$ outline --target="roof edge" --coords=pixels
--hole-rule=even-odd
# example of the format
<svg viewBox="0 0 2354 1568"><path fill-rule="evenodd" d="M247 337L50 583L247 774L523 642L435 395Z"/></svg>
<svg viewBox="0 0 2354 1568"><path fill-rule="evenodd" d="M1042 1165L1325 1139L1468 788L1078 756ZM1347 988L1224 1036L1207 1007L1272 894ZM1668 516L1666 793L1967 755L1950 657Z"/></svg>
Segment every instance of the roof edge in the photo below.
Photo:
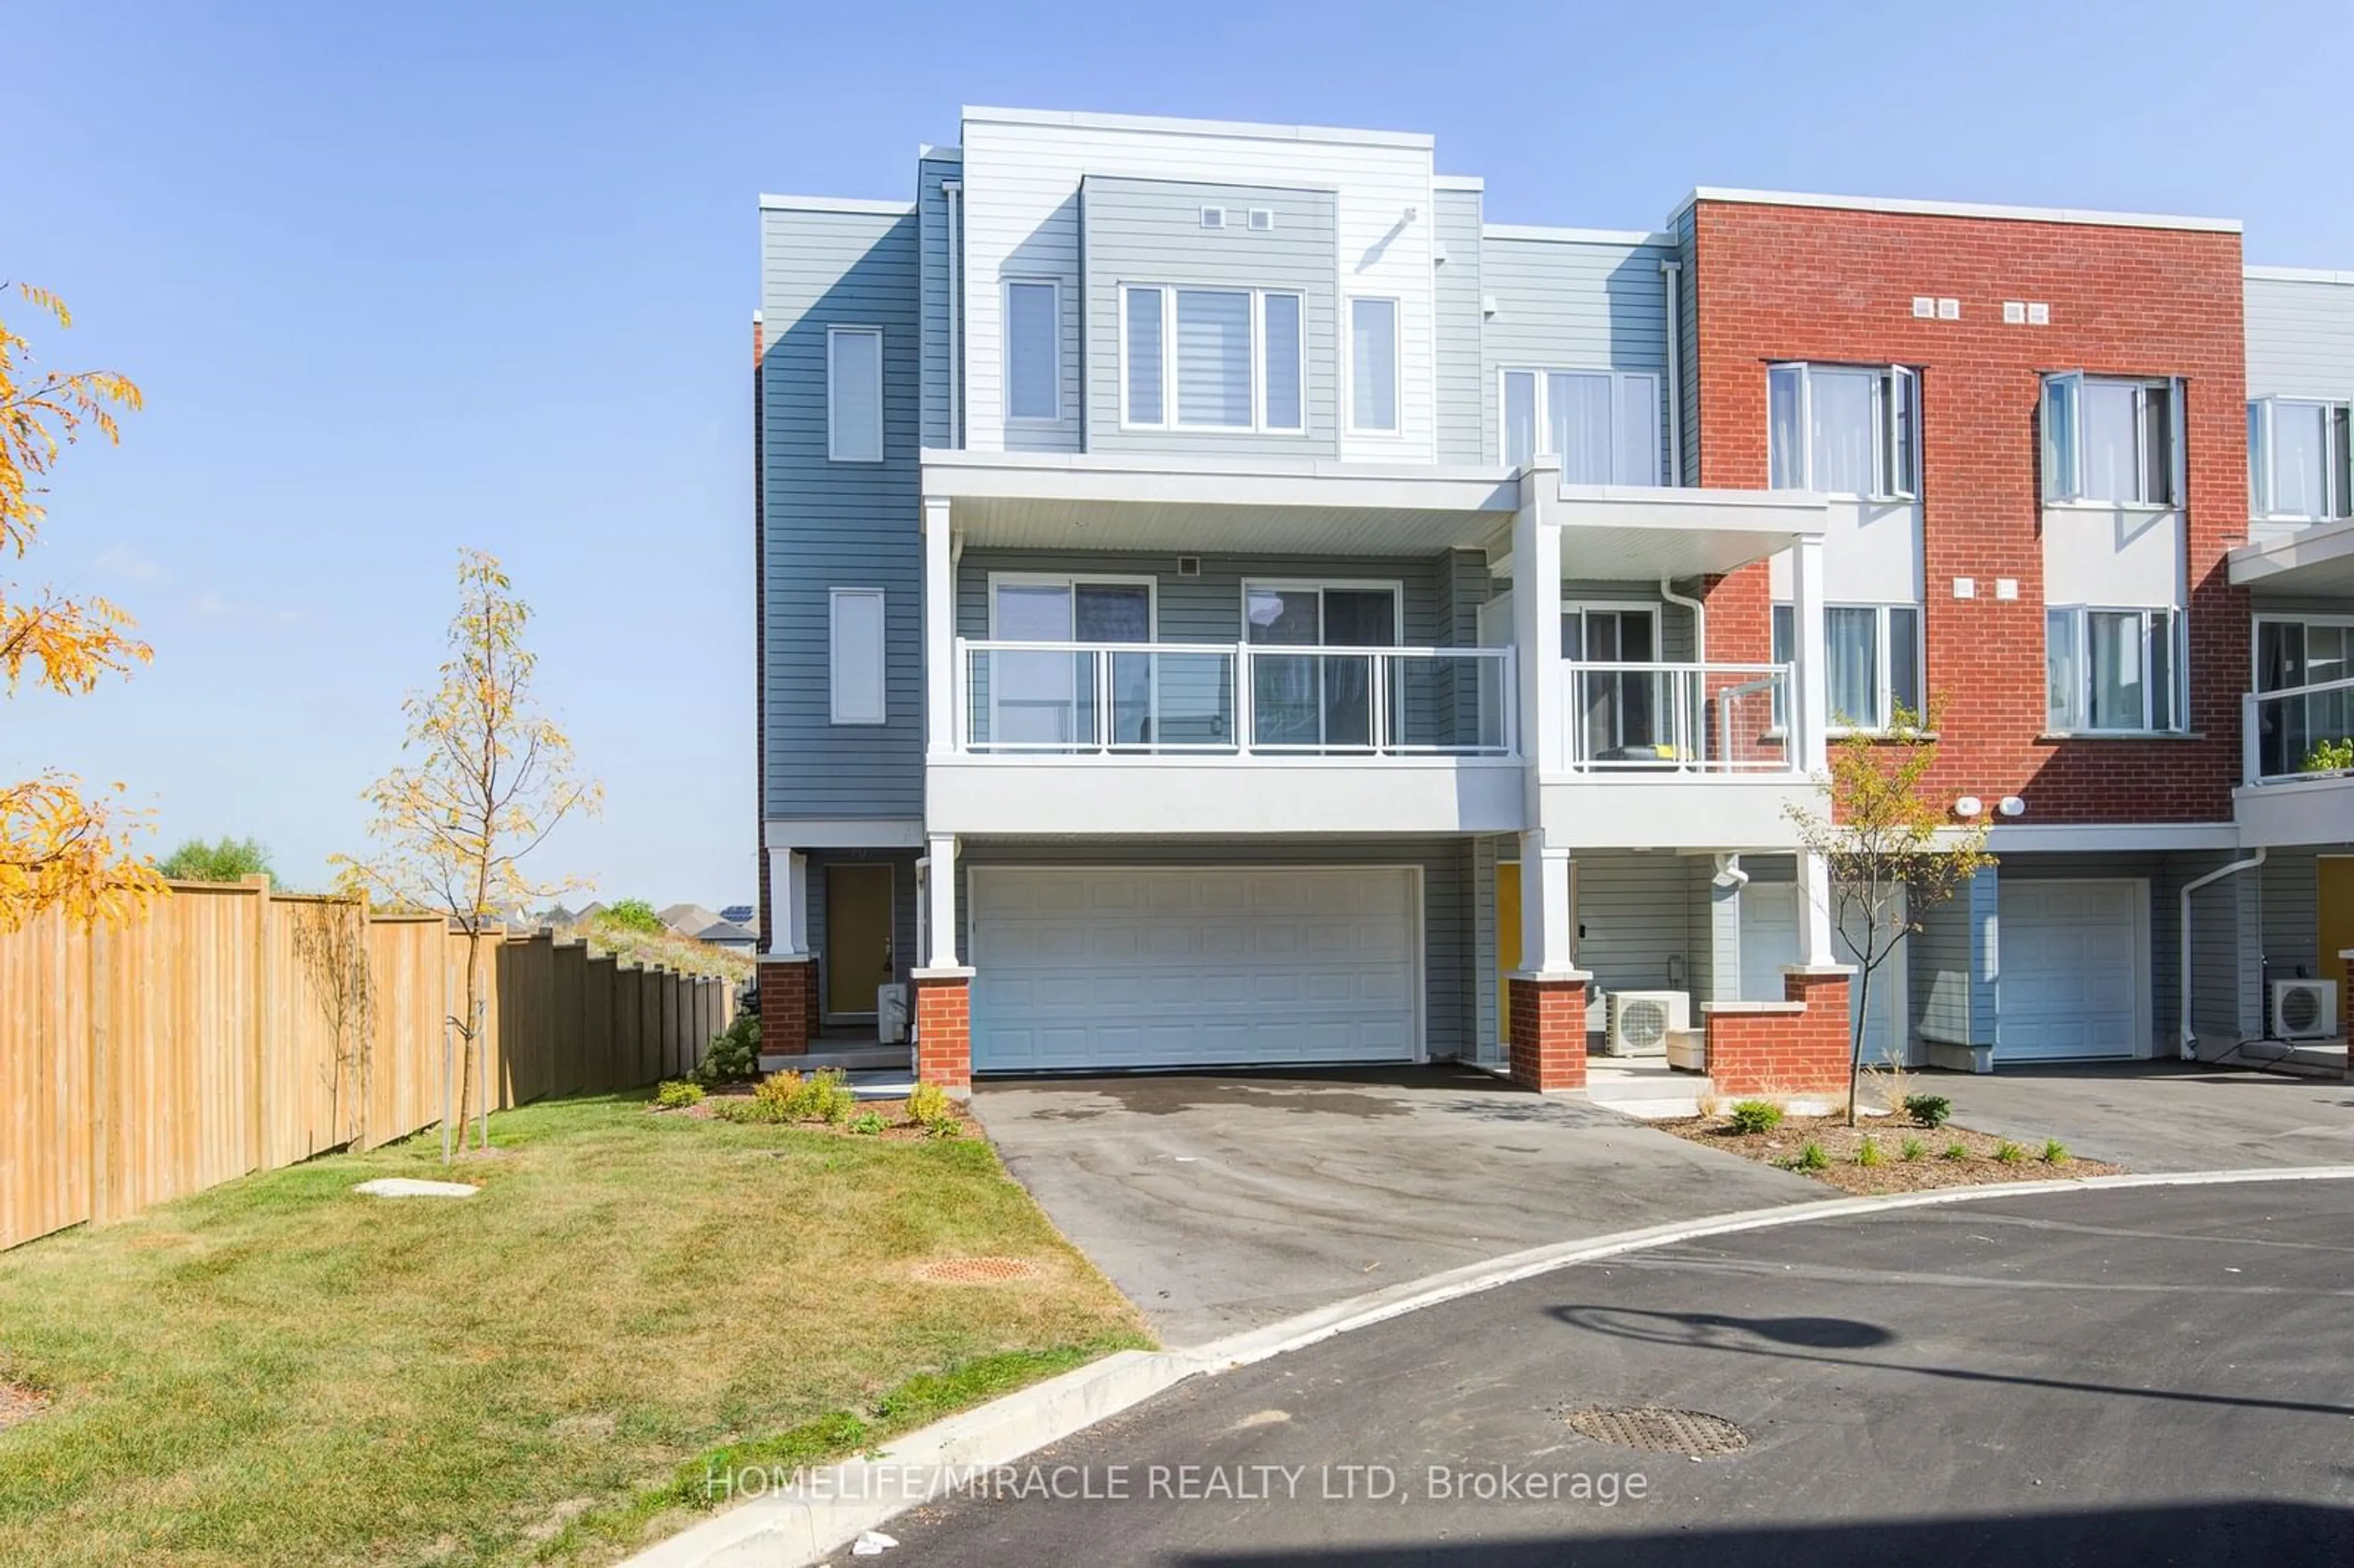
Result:
<svg viewBox="0 0 2354 1568"><path fill-rule="evenodd" d="M2244 227L2239 219L2003 205L1701 186L1694 189L1670 212L1664 226L1671 229L1699 201L1789 207L2100 227L2154 228L2242 234Z"/></svg>
<svg viewBox="0 0 2354 1568"><path fill-rule="evenodd" d="M2243 269L2244 278L2266 281L2349 285L2354 285L2354 270L2249 265Z"/></svg>
<svg viewBox="0 0 2354 1568"><path fill-rule="evenodd" d="M1675 246L1676 238L1670 231L1617 230L1565 227L1490 223L1482 226L1484 238L1563 243L1615 244L1656 246Z"/></svg>
<svg viewBox="0 0 2354 1568"><path fill-rule="evenodd" d="M1198 135L1387 146L1428 151L1435 150L1435 136L1426 133L1082 111L1051 111L968 105L961 110L962 120L1073 128L1132 131L1159 131Z"/></svg>
<svg viewBox="0 0 2354 1568"><path fill-rule="evenodd" d="M899 216L910 215L917 210L913 201L840 197L830 197L762 193L758 199L760 210L810 211Z"/></svg>

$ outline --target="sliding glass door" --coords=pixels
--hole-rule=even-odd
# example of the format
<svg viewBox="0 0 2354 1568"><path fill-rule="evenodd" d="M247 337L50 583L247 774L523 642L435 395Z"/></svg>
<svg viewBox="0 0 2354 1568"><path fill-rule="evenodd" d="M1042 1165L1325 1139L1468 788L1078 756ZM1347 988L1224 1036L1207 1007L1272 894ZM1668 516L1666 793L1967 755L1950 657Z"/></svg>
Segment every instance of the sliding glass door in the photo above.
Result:
<svg viewBox="0 0 2354 1568"><path fill-rule="evenodd" d="M1373 746L1374 657L1371 655L1254 653L1251 660L1253 708L1252 745L1308 749L1363 749ZM1247 641L1257 648L1390 648L1397 645L1400 596L1396 588L1251 585L1246 594Z"/></svg>
<svg viewBox="0 0 2354 1568"><path fill-rule="evenodd" d="M1003 650L993 654L991 664L990 733L993 743L1044 748L1097 744L1099 703L1108 702L1108 744L1117 747L1141 747L1152 744L1152 673L1150 654L1113 652L1101 661L1093 652ZM1002 579L992 583L992 640L996 641L1095 644L1140 644L1152 641L1151 588L1147 583ZM1099 691L1108 661L1110 690Z"/></svg>
<svg viewBox="0 0 2354 1568"><path fill-rule="evenodd" d="M1615 761L1655 754L1659 739L1660 676L1655 672L1586 671L1580 673L1575 699L1585 758L1596 761ZM1659 659L1657 614L1648 608L1574 609L1564 612L1562 627L1563 657L1570 662L1594 664L1651 663Z"/></svg>

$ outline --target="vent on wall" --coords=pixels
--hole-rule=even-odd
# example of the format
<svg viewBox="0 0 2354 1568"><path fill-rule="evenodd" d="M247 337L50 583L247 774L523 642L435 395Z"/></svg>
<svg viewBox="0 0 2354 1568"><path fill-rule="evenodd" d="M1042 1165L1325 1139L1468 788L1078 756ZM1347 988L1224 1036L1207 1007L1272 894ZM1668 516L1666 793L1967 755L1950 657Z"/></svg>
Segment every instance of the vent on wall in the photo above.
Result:
<svg viewBox="0 0 2354 1568"><path fill-rule="evenodd" d="M1181 556L1177 561L1177 575L1182 577L1197 577L1201 576L1202 566L1200 557L1195 556Z"/></svg>
<svg viewBox="0 0 2354 1568"><path fill-rule="evenodd" d="M1270 232L1275 227L1275 215L1271 209L1260 208L1248 209L1247 226L1251 232Z"/></svg>
<svg viewBox="0 0 2354 1568"><path fill-rule="evenodd" d="M1204 229L1224 229L1226 226L1226 211L1224 207L1205 206L1200 208L1200 224Z"/></svg>

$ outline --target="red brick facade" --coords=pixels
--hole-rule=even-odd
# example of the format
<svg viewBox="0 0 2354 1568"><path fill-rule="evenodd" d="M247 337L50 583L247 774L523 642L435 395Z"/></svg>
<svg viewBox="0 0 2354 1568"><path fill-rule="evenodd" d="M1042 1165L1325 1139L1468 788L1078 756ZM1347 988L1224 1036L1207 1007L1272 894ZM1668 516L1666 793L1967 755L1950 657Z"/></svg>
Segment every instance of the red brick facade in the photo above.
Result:
<svg viewBox="0 0 2354 1568"><path fill-rule="evenodd" d="M1586 981L1584 978L1535 980L1515 976L1507 978L1509 999L1509 1073L1513 1081L1542 1092L1582 1088L1586 1083Z"/></svg>
<svg viewBox="0 0 2354 1568"><path fill-rule="evenodd" d="M2222 556L2248 533L2242 248L2237 233L1840 210L1702 200L1693 208L1700 475L1704 486L1756 489L1768 484L1766 365L1775 360L1908 365L1921 371L1926 691L1945 705L1937 790L2027 800L2027 822L2229 821L2238 768L2239 701L2250 673L2248 603L2227 581ZM2046 741L2040 410L2041 373L2064 370L2185 379L2191 739ZM1761 562L1716 583L1708 596L1710 657L1729 661L1766 660L1770 646L1767 570ZM2004 301L2048 302L2050 325L2005 324ZM1915 296L1958 299L1959 321L1914 318ZM1997 599L1995 578L2017 579L2016 600ZM1976 579L1975 599L1953 597L1956 577Z"/></svg>
<svg viewBox="0 0 2354 1568"><path fill-rule="evenodd" d="M1717 1092L1733 1097L1844 1096L1849 1081L1852 1034L1849 1004L1849 975L1844 972L1787 972L1785 978L1786 998L1783 1003L1709 1005L1703 1008L1707 1076Z"/></svg>
<svg viewBox="0 0 2354 1568"><path fill-rule="evenodd" d="M966 975L917 975L913 978L916 1043L916 1075L918 1079L950 1088L967 1088L971 1083L970 982Z"/></svg>
<svg viewBox="0 0 2354 1568"><path fill-rule="evenodd" d="M760 1010L760 1052L769 1054L805 1053L813 1035L816 998L814 964L807 960L797 962L758 962L758 972Z"/></svg>

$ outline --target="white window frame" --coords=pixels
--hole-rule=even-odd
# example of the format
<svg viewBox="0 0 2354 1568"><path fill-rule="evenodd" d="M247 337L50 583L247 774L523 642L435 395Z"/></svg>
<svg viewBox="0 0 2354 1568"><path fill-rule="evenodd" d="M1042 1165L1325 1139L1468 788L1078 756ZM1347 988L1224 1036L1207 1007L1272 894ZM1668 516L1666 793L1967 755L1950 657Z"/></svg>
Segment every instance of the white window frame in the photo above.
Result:
<svg viewBox="0 0 2354 1568"><path fill-rule="evenodd" d="M880 726L888 722L888 594L880 587L838 586L829 588L829 635L828 652L830 723L838 726ZM875 701L871 714L861 711L845 712L843 685L846 652L840 620L843 603L848 599L872 599L876 607L876 640L874 649Z"/></svg>
<svg viewBox="0 0 2354 1568"><path fill-rule="evenodd" d="M2068 604L2047 606L2045 660L2047 705L2044 734L2070 737L2134 737L2178 736L2189 733L2188 612L2180 606ZM2094 727L2088 724L2062 725L2050 708L2049 691L2052 653L2051 618L2062 614L2072 619L2077 662L2076 689L2072 697L2074 718L2089 717L2093 662L2088 641L2089 617L2094 614L2144 616L2141 658L2147 673L2152 643L2147 617L2162 614L2170 616L2169 658L2171 724L2160 729L2150 726L2153 683L2143 680L2143 722L2139 727Z"/></svg>
<svg viewBox="0 0 2354 1568"><path fill-rule="evenodd" d="M830 324L826 330L826 402L828 461L836 462L878 464L885 461L887 443L885 383L887 360L887 342L884 328L878 324ZM872 337L875 345L875 431L877 437L874 454L844 454L840 449L835 416L835 345L839 339L850 336Z"/></svg>
<svg viewBox="0 0 2354 1568"><path fill-rule="evenodd" d="M1173 431L1253 435L1304 436L1307 432L1310 389L1306 374L1307 293L1299 289L1251 287L1223 283L1122 281L1118 284L1119 428L1125 431ZM1246 295L1249 302L1250 342L1248 366L1251 420L1246 425L1187 422L1179 418L1176 295L1184 291ZM1150 291L1160 294L1161 332L1161 420L1142 422L1132 417L1129 371L1130 294ZM1291 298L1299 302L1299 329L1295 361L1299 397L1299 423L1284 427L1269 423L1267 413L1266 301L1276 294Z"/></svg>
<svg viewBox="0 0 2354 1568"><path fill-rule="evenodd" d="M1511 365L1498 370L1499 456L1506 456L1510 434L1505 423L1510 377L1519 375L1533 377L1534 443L1535 456L1560 456L1550 450L1552 434L1549 378L1555 376L1607 376L1611 382L1611 477L1606 483L1649 488L1664 487L1667 468L1664 433L1664 374L1656 370L1621 370L1592 366ZM1622 447L1620 434L1627 425L1628 382L1638 378L1650 381L1653 411L1651 478L1646 480L1632 479L1621 471Z"/></svg>
<svg viewBox="0 0 2354 1568"><path fill-rule="evenodd" d="M1882 503L1919 501L1924 463L1922 404L1918 369L1900 365L1870 365L1824 361L1778 361L1768 363L1766 385L1766 411L1768 440L1769 487L1773 433L1773 385L1777 375L1796 375L1798 390L1797 437L1799 442L1797 485L1794 489L1816 490L1812 445L1811 382L1815 371L1861 372L1872 376L1871 406L1873 489L1860 498ZM1900 431L1906 430L1909 413L1909 440L1903 462L1899 461Z"/></svg>
<svg viewBox="0 0 2354 1568"><path fill-rule="evenodd" d="M2094 376L2079 370L2044 373L2039 407L2041 488L2044 504L2160 512L2180 510L2187 493L2185 385L2180 377ZM2147 446L2149 422L2146 413L2147 393L2164 388L2168 397L2167 481L2170 494L2159 499L2087 498L2084 493L2084 441L2083 425L2084 385L2128 386L2136 390L2135 437L2135 471L2138 479L2146 479L2150 468ZM2059 438L2063 421L2054 413L2054 387L2070 388L2066 424L2067 450L2063 461Z"/></svg>
<svg viewBox="0 0 2354 1568"><path fill-rule="evenodd" d="M1346 404L1345 429L1352 436L1401 439L1404 435L1405 391L1403 374L1403 348L1405 333L1402 296L1365 293L1344 295L1342 302L1341 336L1346 346L1342 369L1343 394ZM1359 302L1385 302L1391 307L1393 326L1391 355L1393 408L1397 422L1387 428L1365 426L1359 421L1354 383L1355 355L1353 325L1354 306Z"/></svg>
<svg viewBox="0 0 2354 1568"><path fill-rule="evenodd" d="M1002 318L1001 374L1006 425L1032 429L1057 427L1065 423L1062 281L1056 277L1008 274L1001 278L1001 310ZM1051 383L1054 394L1054 412L1050 415L1016 416L1013 411L1011 381L1013 357L1012 296L1015 287L1047 287L1051 291Z"/></svg>
<svg viewBox="0 0 2354 1568"><path fill-rule="evenodd" d="M2346 402L2321 398L2268 395L2249 400L2251 511L2253 517L2293 522L2332 521L2354 514L2354 484L2349 484L2349 442L2354 440L2354 413ZM2319 408L2324 416L2324 510L2317 514L2283 512L2277 509L2277 464L2274 409L2285 407Z"/></svg>
<svg viewBox="0 0 2354 1568"><path fill-rule="evenodd" d="M1246 577L1240 584L1238 601L1240 642L1252 652L1244 654L1237 670L1237 682L1253 680L1250 653L1263 652L1272 656L1318 657L1314 650L1325 648L1322 595L1329 591L1388 592L1393 599L1393 649L1410 646L1405 640L1404 585L1402 579L1362 579L1311 577ZM1253 591L1271 591L1281 593L1316 593L1319 600L1319 642L1310 646L1260 642L1253 639L1248 608ZM1315 669L1318 685L1320 749L1324 744L1326 714L1323 704L1325 668L1320 657ZM1251 701L1253 732L1245 737L1249 744L1257 745L1255 690ZM1374 654L1384 651L1367 647L1342 650L1342 656L1352 653Z"/></svg>
<svg viewBox="0 0 2354 1568"><path fill-rule="evenodd" d="M1913 716L1917 723L1925 723L1927 704L1926 633L1925 607L1916 601L1830 602L1821 607L1825 615L1825 658L1829 660L1829 612L1835 610L1866 610L1874 614L1875 713L1870 724L1842 724L1828 700L1829 669L1824 670L1827 701L1827 736L1892 734L1898 696L1893 688L1893 641L1892 610L1911 610L1914 616L1914 670L1920 690L1915 693ZM1789 600L1775 600L1769 609L1769 657L1774 623L1787 614L1791 621L1792 640L1791 658L1774 662L1795 664L1797 641L1794 603ZM1787 722L1776 708L1776 726Z"/></svg>

